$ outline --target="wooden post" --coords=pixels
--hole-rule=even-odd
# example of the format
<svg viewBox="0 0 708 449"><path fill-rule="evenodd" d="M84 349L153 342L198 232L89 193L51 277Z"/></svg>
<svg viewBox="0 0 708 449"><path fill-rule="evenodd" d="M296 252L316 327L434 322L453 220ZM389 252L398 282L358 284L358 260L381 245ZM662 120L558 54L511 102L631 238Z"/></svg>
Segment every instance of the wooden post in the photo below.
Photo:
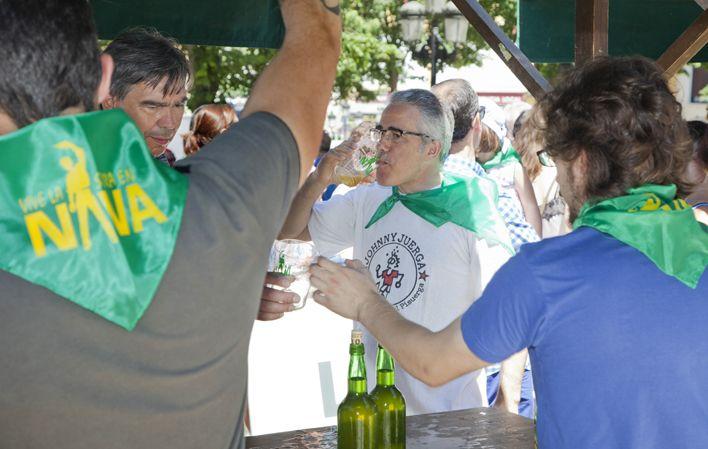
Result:
<svg viewBox="0 0 708 449"><path fill-rule="evenodd" d="M452 0L460 11L488 44L495 51L531 94L535 98L540 98L543 94L551 89L550 84L516 45L510 40L479 3L475 0Z"/></svg>
<svg viewBox="0 0 708 449"><path fill-rule="evenodd" d="M576 0L575 35L575 60L576 68L597 56L608 54L608 34L609 12L609 0Z"/></svg>
<svg viewBox="0 0 708 449"><path fill-rule="evenodd" d="M658 65L664 69L667 78L671 78L701 50L708 42L708 10L704 10L701 14L677 39L663 54L657 61Z"/></svg>

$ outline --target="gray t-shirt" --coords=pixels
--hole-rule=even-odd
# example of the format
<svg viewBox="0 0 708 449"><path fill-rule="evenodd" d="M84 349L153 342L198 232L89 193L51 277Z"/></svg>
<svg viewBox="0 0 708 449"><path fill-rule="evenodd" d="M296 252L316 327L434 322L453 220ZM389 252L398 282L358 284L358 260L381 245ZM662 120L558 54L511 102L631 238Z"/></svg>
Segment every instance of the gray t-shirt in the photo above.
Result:
<svg viewBox="0 0 708 449"><path fill-rule="evenodd" d="M287 126L275 116L260 112L238 123L195 155L177 164L191 179L182 225L172 259L150 307L131 333L44 289L0 270L0 448L105 449L219 449L243 447L243 412L247 378L247 355L253 322L257 313L270 245L281 227L297 187L299 164L297 145Z"/></svg>

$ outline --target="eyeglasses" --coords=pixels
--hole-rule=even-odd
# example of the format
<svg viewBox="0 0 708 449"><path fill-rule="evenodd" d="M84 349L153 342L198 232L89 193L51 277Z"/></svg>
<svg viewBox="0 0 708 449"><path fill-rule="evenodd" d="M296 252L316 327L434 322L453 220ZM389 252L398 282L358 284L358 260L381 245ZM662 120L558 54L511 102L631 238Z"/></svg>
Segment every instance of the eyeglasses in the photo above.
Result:
<svg viewBox="0 0 708 449"><path fill-rule="evenodd" d="M379 142L385 139L387 134L390 138L391 142L396 142L401 139L402 136L407 135L412 135L417 136L423 138L427 138L432 140L432 138L426 134L422 133L415 132L402 130L394 127L389 127L385 129L379 125L371 129L370 134L371 139L375 142Z"/></svg>
<svg viewBox="0 0 708 449"><path fill-rule="evenodd" d="M551 156L548 154L547 149L541 149L537 154L538 159L541 164L542 165L546 167L555 167L556 165Z"/></svg>
<svg viewBox="0 0 708 449"><path fill-rule="evenodd" d="M478 112L481 120L484 118L486 111L486 107L484 106L479 106Z"/></svg>

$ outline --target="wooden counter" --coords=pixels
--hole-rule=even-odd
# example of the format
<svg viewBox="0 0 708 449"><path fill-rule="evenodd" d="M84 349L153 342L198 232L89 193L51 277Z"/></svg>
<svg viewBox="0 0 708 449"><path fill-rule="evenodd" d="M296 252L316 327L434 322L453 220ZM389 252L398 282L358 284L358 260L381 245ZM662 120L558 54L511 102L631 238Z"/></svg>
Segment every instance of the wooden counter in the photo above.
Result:
<svg viewBox="0 0 708 449"><path fill-rule="evenodd" d="M480 449L534 449L534 425L531 420L493 408L478 408L466 410L407 417L407 449L455 449L459 448ZM246 438L246 447L250 449L336 449L336 427L325 427L315 429L301 430Z"/></svg>

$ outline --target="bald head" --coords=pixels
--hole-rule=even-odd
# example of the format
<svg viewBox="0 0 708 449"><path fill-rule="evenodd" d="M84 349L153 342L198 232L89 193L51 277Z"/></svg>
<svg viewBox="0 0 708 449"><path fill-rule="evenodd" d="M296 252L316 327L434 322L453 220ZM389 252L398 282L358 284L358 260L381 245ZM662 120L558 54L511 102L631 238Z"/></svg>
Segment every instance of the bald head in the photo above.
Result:
<svg viewBox="0 0 708 449"><path fill-rule="evenodd" d="M439 83L432 87L432 92L436 95L443 105L447 106L453 114L454 122L454 127L452 141L453 145L465 138L469 133L472 126L472 122L478 111L479 105L477 95L468 82L462 79L453 79Z"/></svg>

